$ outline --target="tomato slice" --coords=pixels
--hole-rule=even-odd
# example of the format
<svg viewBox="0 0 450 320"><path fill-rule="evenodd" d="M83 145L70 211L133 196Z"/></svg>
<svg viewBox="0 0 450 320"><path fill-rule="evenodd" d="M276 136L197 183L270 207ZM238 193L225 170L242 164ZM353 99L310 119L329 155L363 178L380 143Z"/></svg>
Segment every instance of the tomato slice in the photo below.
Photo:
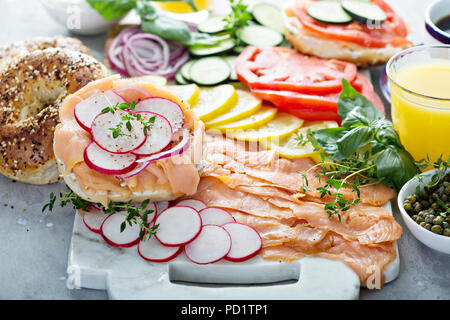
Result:
<svg viewBox="0 0 450 320"><path fill-rule="evenodd" d="M259 89L251 88L252 93L259 98L270 102L282 111L292 114L308 121L329 120L341 121L337 113L338 105L337 105L340 93L332 93L324 95L313 95L284 90L283 91ZM363 74L358 73L356 78L352 85L355 89L367 98L384 114L384 105L374 90L372 85L368 79Z"/></svg>
<svg viewBox="0 0 450 320"><path fill-rule="evenodd" d="M331 24L318 21L307 14L306 7L313 1L309 0L296 1L294 9L296 16L305 28L322 36L350 42L366 47L377 48L383 48L389 45L396 47L402 47L412 45L412 43L406 39L408 33L406 25L402 18L387 4L382 0L370 0L386 12L387 18L379 27L365 25L355 21L342 25Z"/></svg>
<svg viewBox="0 0 450 320"><path fill-rule="evenodd" d="M342 77L352 83L356 77L357 68L354 64L342 61L330 59L323 59L304 55L291 49L279 47L267 47L261 48L259 47L247 46L235 61L235 70L239 80L244 83L253 88L276 90L286 90L303 93L312 94L325 94L339 92L341 89Z"/></svg>

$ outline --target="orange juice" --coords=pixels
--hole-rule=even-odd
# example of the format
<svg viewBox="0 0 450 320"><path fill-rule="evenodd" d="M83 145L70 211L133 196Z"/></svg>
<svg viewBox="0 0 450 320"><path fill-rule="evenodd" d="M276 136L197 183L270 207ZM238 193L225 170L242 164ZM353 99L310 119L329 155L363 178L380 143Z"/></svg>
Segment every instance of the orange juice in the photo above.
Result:
<svg viewBox="0 0 450 320"><path fill-rule="evenodd" d="M180 1L170 1L168 2L157 2L157 4L161 9L172 12L177 13L187 13L194 12L194 11L186 2ZM196 5L198 10L205 10L209 8L212 4L214 0L193 0Z"/></svg>
<svg viewBox="0 0 450 320"><path fill-rule="evenodd" d="M450 155L450 59L430 59L426 61L417 61L413 64L404 64L395 71L390 73L390 79L392 106L392 118L394 125L400 136L401 142L417 161L429 157L431 161L436 161L441 154L446 161Z"/></svg>

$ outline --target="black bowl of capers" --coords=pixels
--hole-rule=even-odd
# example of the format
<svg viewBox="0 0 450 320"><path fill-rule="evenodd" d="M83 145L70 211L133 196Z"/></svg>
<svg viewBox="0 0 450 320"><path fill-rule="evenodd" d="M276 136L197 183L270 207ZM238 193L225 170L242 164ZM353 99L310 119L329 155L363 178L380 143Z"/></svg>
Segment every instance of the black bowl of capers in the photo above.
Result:
<svg viewBox="0 0 450 320"><path fill-rule="evenodd" d="M412 179L403 186L398 195L398 205L406 226L417 239L427 246L434 249L445 253L450 254L450 170L438 169L434 169L426 172Z"/></svg>

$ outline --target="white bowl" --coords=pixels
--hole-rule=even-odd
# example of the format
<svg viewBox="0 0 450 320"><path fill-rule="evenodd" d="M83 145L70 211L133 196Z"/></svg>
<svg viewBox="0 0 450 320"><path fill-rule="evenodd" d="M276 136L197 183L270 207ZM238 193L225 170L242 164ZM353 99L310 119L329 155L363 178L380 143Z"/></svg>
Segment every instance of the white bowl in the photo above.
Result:
<svg viewBox="0 0 450 320"><path fill-rule="evenodd" d="M413 178L403 186L398 195L397 202L398 200L398 206L402 216L403 221L411 233L421 242L427 246L435 250L445 253L450 254L450 237L445 236L436 234L422 227L413 220L403 208L403 203L406 198L416 192L416 188L419 184L418 178ZM432 176L437 170L431 170L423 174L424 176L423 181L426 183L430 182Z"/></svg>
<svg viewBox="0 0 450 320"><path fill-rule="evenodd" d="M39 0L54 19L73 33L81 35L98 35L107 32L112 25L118 21L118 19L107 21L84 0Z"/></svg>

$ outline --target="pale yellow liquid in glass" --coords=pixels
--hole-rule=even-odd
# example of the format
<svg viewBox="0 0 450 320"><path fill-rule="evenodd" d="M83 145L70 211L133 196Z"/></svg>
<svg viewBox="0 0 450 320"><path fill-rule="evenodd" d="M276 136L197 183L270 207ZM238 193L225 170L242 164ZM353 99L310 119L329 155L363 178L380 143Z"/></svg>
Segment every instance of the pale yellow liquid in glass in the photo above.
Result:
<svg viewBox="0 0 450 320"><path fill-rule="evenodd" d="M161 9L172 12L177 13L187 13L194 12L192 8L186 3L181 1L172 1L168 2L155 2ZM205 10L209 8L212 4L214 0L194 0L198 10Z"/></svg>
<svg viewBox="0 0 450 320"><path fill-rule="evenodd" d="M393 75L393 79L398 85L422 96L411 94L391 83L392 113L392 118L394 125L400 136L401 142L417 161L429 157L431 161L435 161L442 154L446 161L450 155L450 100L445 100L450 98L450 60L435 60L401 68ZM440 99L427 98L423 96L435 97Z"/></svg>

